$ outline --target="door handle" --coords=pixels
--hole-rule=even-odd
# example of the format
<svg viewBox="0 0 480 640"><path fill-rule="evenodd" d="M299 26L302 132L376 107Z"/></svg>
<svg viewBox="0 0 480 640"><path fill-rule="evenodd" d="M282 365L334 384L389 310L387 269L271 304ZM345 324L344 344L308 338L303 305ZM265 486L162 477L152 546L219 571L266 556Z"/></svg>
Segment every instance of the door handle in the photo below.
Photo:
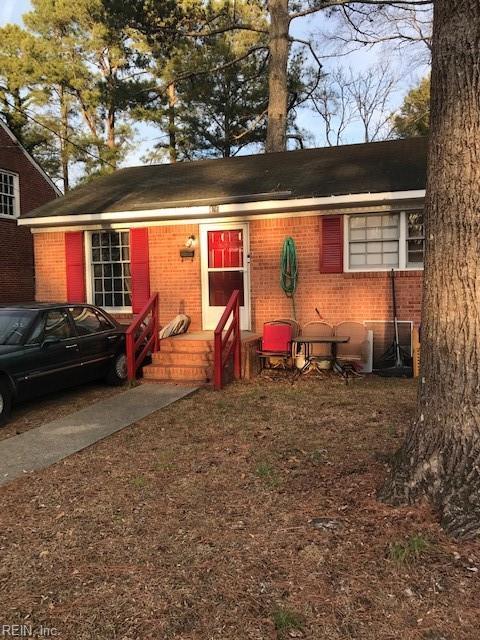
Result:
<svg viewBox="0 0 480 640"><path fill-rule="evenodd" d="M110 341L118 339L119 336L117 335L112 335L107 337L107 339Z"/></svg>
<svg viewBox="0 0 480 640"><path fill-rule="evenodd" d="M69 349L78 348L78 344L72 344L70 345L66 345L66 347L64 348Z"/></svg>

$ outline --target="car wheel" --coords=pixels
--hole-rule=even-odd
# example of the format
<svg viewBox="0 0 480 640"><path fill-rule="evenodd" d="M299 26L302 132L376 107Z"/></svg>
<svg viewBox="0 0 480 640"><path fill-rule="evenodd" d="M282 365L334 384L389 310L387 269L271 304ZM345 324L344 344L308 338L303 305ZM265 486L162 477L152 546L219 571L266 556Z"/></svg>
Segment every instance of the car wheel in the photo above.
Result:
<svg viewBox="0 0 480 640"><path fill-rule="evenodd" d="M118 353L113 360L108 371L106 379L107 383L116 386L120 385L126 382L128 376L127 371L127 359L125 353Z"/></svg>
<svg viewBox="0 0 480 640"><path fill-rule="evenodd" d="M7 382L0 380L0 426L5 424L9 417L10 416L12 400L12 395L11 391Z"/></svg>

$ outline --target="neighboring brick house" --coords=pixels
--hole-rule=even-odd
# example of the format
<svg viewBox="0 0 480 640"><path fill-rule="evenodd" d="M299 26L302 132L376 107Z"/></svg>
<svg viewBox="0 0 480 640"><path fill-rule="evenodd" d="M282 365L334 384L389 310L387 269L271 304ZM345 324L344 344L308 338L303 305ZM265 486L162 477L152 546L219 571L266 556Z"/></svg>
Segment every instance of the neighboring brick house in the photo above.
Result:
<svg viewBox="0 0 480 640"><path fill-rule="evenodd" d="M296 299L297 318L301 323L317 318L316 310L331 324L344 320L389 321L392 317L390 269L396 269L399 319L418 326L420 319L423 246L423 206L426 175L426 140L419 138L321 149L315 149L177 164L127 168L73 190L61 199L22 216L20 223L34 230L36 269L36 296L38 300L64 299L97 303L120 317L137 313L151 292L159 292L161 323L165 323L181 311L191 316L193 329L214 329L232 290L239 287L243 293L242 328L260 331L265 320L292 315L291 303L280 288L280 253L285 237L292 236L297 246L299 272ZM193 243L194 257L181 256L180 251Z"/></svg>
<svg viewBox="0 0 480 640"><path fill-rule="evenodd" d="M0 120L0 303L14 303L34 300L34 263L32 234L28 228L17 226L17 220L20 215L25 215L62 194L47 175L30 155L20 144L13 134L4 123Z"/></svg>

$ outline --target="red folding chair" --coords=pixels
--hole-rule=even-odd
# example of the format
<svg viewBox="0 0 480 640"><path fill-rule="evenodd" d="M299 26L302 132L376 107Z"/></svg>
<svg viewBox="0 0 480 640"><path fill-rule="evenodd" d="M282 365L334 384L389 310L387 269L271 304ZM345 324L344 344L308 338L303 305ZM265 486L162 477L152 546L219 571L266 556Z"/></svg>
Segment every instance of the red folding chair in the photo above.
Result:
<svg viewBox="0 0 480 640"><path fill-rule="evenodd" d="M265 364L268 360L270 367L278 367L287 368L292 359L292 334L293 330L291 324L276 322L264 323L262 338L261 349L256 352Z"/></svg>

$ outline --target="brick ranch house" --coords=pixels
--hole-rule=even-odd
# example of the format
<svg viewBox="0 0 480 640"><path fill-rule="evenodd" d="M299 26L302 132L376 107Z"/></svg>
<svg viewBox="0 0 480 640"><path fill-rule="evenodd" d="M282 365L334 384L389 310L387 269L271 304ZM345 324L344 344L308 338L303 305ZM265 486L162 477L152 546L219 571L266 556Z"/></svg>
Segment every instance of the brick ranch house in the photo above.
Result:
<svg viewBox="0 0 480 640"><path fill-rule="evenodd" d="M34 261L32 237L28 229L17 226L16 221L20 215L26 215L33 210L61 195L60 191L33 158L22 146L7 126L0 119L0 290L0 303L13 303L34 300Z"/></svg>
<svg viewBox="0 0 480 640"><path fill-rule="evenodd" d="M291 303L280 288L280 253L285 237L292 236L297 246L299 274L296 298L297 319L302 323L319 318L315 308L331 324L346 320L389 322L392 316L390 269L396 269L399 318L409 327L420 323L423 246L423 206L426 175L426 140L420 138L184 163L126 168L99 179L29 213L23 213L18 224L32 230L35 245L36 299L41 301L62 300L95 303L124 319L139 311L152 292L159 292L161 324L182 312L192 317L191 331L214 329L233 288L241 288L243 301L241 312L242 329L261 332L264 321L292 315ZM185 247L192 245L193 254L186 257Z"/></svg>

